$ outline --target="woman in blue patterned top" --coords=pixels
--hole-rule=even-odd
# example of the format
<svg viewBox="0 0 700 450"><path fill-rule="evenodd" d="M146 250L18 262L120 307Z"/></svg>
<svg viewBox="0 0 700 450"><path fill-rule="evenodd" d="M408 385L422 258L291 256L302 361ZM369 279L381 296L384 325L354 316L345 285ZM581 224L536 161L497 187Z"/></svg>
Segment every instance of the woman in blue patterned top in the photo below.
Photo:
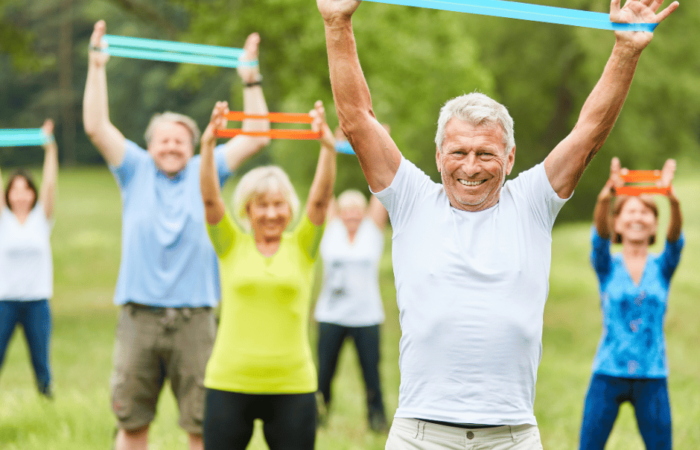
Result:
<svg viewBox="0 0 700 450"><path fill-rule="evenodd" d="M601 306L603 317L603 332L593 366L593 374L585 403L580 441L580 450L603 449L616 419L620 405L628 400L633 405L641 434L647 449L661 450L672 449L671 418L667 384L668 369L663 326L671 278L679 262L684 239L681 232L682 218L679 203L671 185L676 165L674 160L666 160L659 185L670 187L667 196L670 203L670 222L663 252L657 255L648 253L649 246L655 242L658 223L658 210L653 198L620 196L615 199L611 218L610 206L614 196L614 188L620 185L620 161L614 157L611 166L611 176L600 194L595 208L591 259L600 284ZM622 253L610 254L611 243L622 243Z"/></svg>

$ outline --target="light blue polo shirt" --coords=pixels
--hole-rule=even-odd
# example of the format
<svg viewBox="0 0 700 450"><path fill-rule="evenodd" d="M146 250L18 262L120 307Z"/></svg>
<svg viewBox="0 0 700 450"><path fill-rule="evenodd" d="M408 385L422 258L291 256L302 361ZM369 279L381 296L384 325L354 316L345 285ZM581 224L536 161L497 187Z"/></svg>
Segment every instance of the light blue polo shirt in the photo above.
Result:
<svg viewBox="0 0 700 450"><path fill-rule="evenodd" d="M207 233L199 180L200 156L195 156L190 159L185 168L173 178L169 178L157 168L149 153L127 139L124 160L119 167L109 166L119 185L123 202L122 223L122 251L119 275L114 300L115 304L120 305L131 302L160 307L192 307L215 306L220 298L220 289L216 255ZM214 151L221 186L232 173L226 163L223 145Z"/></svg>

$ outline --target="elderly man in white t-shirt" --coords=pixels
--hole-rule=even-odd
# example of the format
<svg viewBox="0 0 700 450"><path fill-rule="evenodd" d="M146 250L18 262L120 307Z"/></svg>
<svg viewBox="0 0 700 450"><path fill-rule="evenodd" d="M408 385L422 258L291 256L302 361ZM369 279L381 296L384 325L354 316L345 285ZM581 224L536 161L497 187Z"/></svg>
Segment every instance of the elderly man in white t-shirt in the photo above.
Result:
<svg viewBox="0 0 700 450"><path fill-rule="evenodd" d="M350 18L360 3L355 0L316 0L324 20L332 86L341 126L351 142L370 186L388 210L393 228L393 260L402 330L400 363L401 379L399 402L386 449L542 449L533 409L537 369L542 353L541 339L551 257L551 230L558 212L572 194L584 170L610 132L626 98L640 54L654 36L646 32L615 32L616 43L602 76L586 102L574 130L537 166L504 183L513 166L515 155L513 122L505 107L482 94L469 94L449 101L441 111L436 139L436 160L443 184L437 184L404 157L373 114L370 94L359 63ZM656 15L663 0L629 1L621 10L619 0L612 0L611 21L659 23L677 8L677 1Z"/></svg>

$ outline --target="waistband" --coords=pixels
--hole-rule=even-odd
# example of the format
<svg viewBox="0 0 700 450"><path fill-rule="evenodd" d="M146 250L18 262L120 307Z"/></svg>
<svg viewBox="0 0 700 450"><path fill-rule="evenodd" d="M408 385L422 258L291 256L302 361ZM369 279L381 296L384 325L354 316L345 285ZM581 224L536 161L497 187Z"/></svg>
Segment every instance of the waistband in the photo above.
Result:
<svg viewBox="0 0 700 450"><path fill-rule="evenodd" d="M406 433L410 433L417 439L431 438L440 439L466 439L473 443L482 440L488 441L495 439L511 438L515 440L522 435L530 432L534 429L538 429L536 425L527 424L511 426L507 425L484 428L464 428L453 426L443 425L416 419L398 418L394 418L391 428L396 427Z"/></svg>

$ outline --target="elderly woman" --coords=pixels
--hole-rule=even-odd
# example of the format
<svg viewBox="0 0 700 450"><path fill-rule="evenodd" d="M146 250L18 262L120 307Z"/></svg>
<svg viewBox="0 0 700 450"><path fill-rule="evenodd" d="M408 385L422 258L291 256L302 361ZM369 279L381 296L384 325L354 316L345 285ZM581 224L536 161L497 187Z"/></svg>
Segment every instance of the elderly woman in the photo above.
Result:
<svg viewBox="0 0 700 450"><path fill-rule="evenodd" d="M51 398L52 394L50 363L49 359L50 347L51 318L49 300L53 294L53 270L50 240L58 172L58 151L53 136L54 123L47 119L42 128L45 134L51 138L44 146L45 154L42 183L39 191L29 172L18 170L11 175L3 193L1 173L0 175L0 369L11 337L17 324L21 324L29 349L39 391L42 395Z"/></svg>
<svg viewBox="0 0 700 450"><path fill-rule="evenodd" d="M382 431L386 429L386 420L382 398L378 366L380 357L380 324L385 320L379 286L378 271L384 245L383 231L387 223L389 213L373 195L369 204L361 192L354 190L342 192L337 201L337 217L331 217L321 244L321 254L324 264L324 276L323 285L315 310L315 317L319 325L318 353L319 365L319 390L322 395L327 411L331 401L331 383L335 372L339 354L345 338L351 337L356 347L365 383L369 425L373 431Z"/></svg>
<svg viewBox="0 0 700 450"><path fill-rule="evenodd" d="M649 254L649 246L655 242L658 223L657 205L651 197L619 197L615 200L610 218L610 205L614 195L614 189L619 183L620 162L614 157L611 166L611 176L599 196L595 209L592 233L592 263L599 280L603 318L603 333L593 365L593 374L585 403L579 448L584 450L603 449L616 419L620 405L628 400L633 405L641 434L647 449L661 450L672 449L671 418L667 384L668 369L663 326L671 278L679 262L684 239L681 230L682 220L679 202L671 186L676 164L669 159L664 166L659 185L668 188L671 216L664 249L661 254ZM610 253L610 243L622 243L622 252L614 255Z"/></svg>
<svg viewBox="0 0 700 450"><path fill-rule="evenodd" d="M222 290L222 304L220 326L204 381L206 389L204 447L209 450L245 450L252 436L254 419L264 421L264 434L270 449L303 450L314 449L316 404L315 406L316 376L307 334L313 270L332 193L336 169L334 143L321 102L317 102L313 112L313 129L322 132L320 157L305 210L294 229L286 232L299 210L299 201L287 176L280 168L271 166L254 169L242 178L234 194L234 210L240 225L226 212L218 183L213 151L215 144L214 129L225 127L226 103L217 103L210 124L202 138L201 190L210 237L219 258Z"/></svg>

